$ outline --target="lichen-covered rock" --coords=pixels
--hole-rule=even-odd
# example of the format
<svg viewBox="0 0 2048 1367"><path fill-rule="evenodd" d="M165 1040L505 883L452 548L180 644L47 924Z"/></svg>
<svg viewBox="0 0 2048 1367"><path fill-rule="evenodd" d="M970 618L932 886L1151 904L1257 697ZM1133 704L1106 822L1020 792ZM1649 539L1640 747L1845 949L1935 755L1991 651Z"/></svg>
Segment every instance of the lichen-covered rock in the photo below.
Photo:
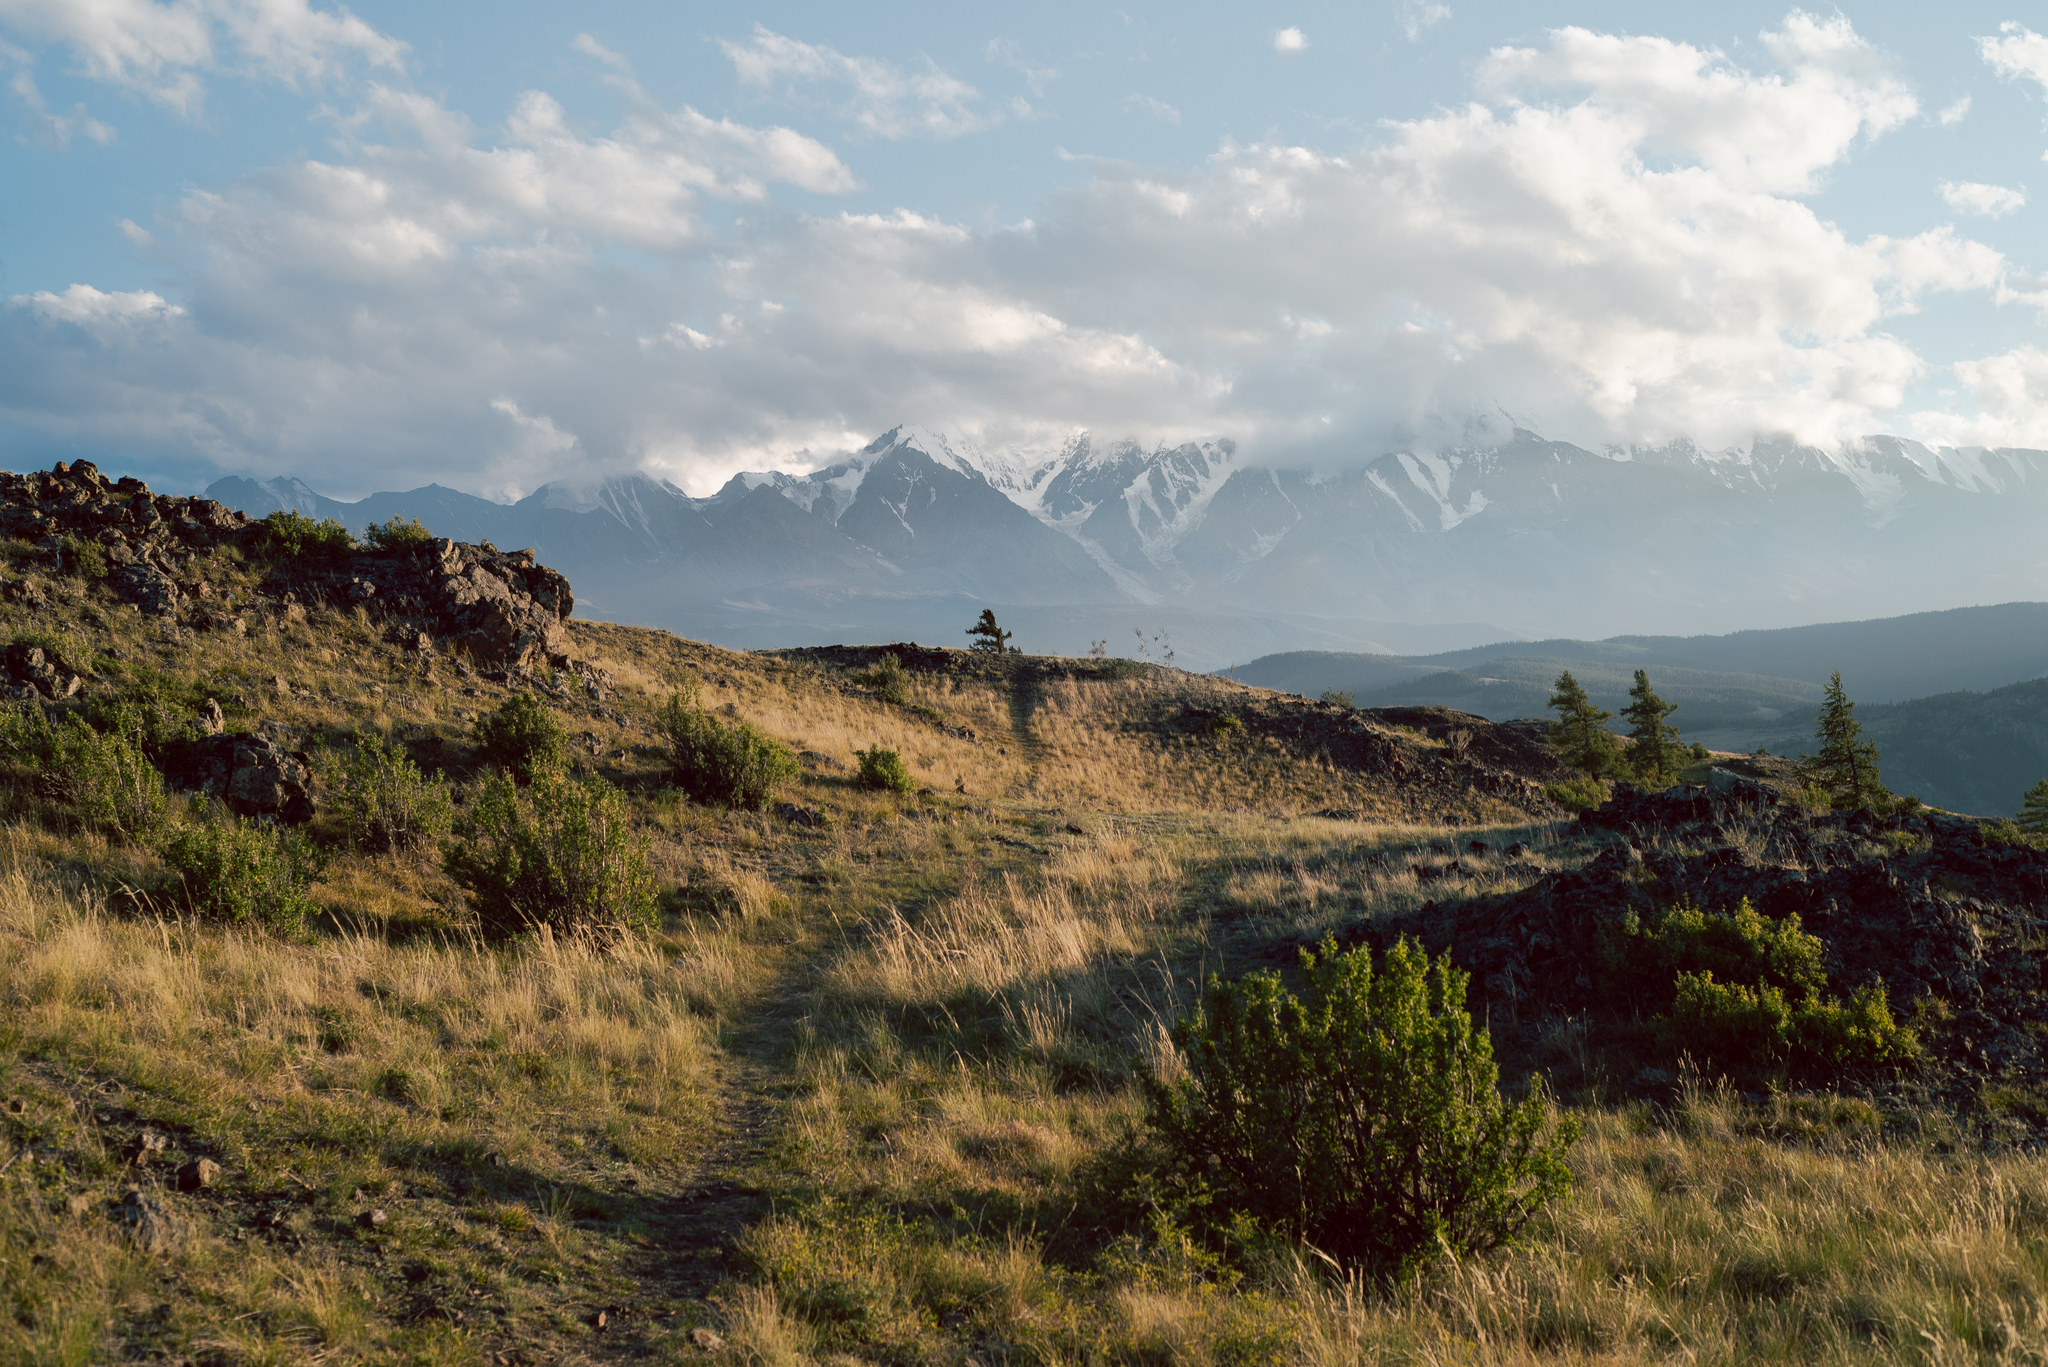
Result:
<svg viewBox="0 0 2048 1367"><path fill-rule="evenodd" d="M274 740L253 733L241 732L206 737L166 746L164 757L165 776L176 790L201 793L218 800L243 816L266 816L294 826L311 820L315 814L310 763L304 753L286 750Z"/></svg>
<svg viewBox="0 0 2048 1367"><path fill-rule="evenodd" d="M538 565L532 550L503 554L487 543L469 545L438 538L430 544L430 606L437 612L437 637L462 643L479 662L517 668L567 661L567 638L561 622L573 611L573 595L567 580L557 572Z"/></svg>

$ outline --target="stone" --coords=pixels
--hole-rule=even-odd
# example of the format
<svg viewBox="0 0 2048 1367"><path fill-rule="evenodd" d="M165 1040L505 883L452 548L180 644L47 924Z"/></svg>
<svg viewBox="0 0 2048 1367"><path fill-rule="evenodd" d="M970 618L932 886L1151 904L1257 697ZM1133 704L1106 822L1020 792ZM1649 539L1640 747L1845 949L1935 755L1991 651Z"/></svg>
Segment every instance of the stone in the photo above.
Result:
<svg viewBox="0 0 2048 1367"><path fill-rule="evenodd" d="M154 1130L144 1129L132 1138L123 1150L124 1159L129 1163L138 1166L146 1164L163 1154L168 1148L168 1137Z"/></svg>
<svg viewBox="0 0 2048 1367"><path fill-rule="evenodd" d="M200 710L199 725L203 734L210 736L222 734L225 730L226 722L223 710L216 700L209 698Z"/></svg>
<svg viewBox="0 0 2048 1367"><path fill-rule="evenodd" d="M274 818L292 826L313 820L312 771L307 756L272 738L248 732L218 734L164 745L161 760L167 781L174 790L201 793L224 803L241 816Z"/></svg>
<svg viewBox="0 0 2048 1367"><path fill-rule="evenodd" d="M74 1194L68 1198L66 1203L67 1211L71 1218L75 1220L83 1220L90 1212L93 1203L90 1197L80 1194Z"/></svg>
<svg viewBox="0 0 2048 1367"><path fill-rule="evenodd" d="M168 1203L161 1198L144 1194L139 1188L130 1187L116 1210L117 1220L124 1226L135 1244L142 1252L154 1256L171 1253L182 1244L187 1233L187 1222L177 1216Z"/></svg>
<svg viewBox="0 0 2048 1367"><path fill-rule="evenodd" d="M506 1160L500 1153L491 1152L486 1154L483 1161L487 1167L501 1168L506 1166Z"/></svg>
<svg viewBox="0 0 2048 1367"><path fill-rule="evenodd" d="M707 1327L700 1326L692 1330L689 1337L694 1346L707 1353L719 1352L725 1348L725 1342L721 1336Z"/></svg>
<svg viewBox="0 0 2048 1367"><path fill-rule="evenodd" d="M176 1174L178 1188L185 1193L212 1187L218 1180L222 1171L220 1165L212 1159L200 1158L178 1167Z"/></svg>
<svg viewBox="0 0 2048 1367"><path fill-rule="evenodd" d="M359 1214L356 1218L356 1224L361 1228L374 1230L383 1227L388 1221L388 1214L381 1209L372 1209Z"/></svg>
<svg viewBox="0 0 2048 1367"><path fill-rule="evenodd" d="M790 824L812 829L824 828L826 821L825 816L820 810L785 801L777 804L775 811L777 816Z"/></svg>

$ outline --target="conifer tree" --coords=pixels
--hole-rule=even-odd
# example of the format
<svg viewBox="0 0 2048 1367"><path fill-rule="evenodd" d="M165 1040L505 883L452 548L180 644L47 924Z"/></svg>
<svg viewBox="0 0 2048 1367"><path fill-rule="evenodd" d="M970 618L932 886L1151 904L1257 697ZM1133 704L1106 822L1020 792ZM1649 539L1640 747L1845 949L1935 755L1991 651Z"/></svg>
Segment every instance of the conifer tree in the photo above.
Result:
<svg viewBox="0 0 2048 1367"><path fill-rule="evenodd" d="M971 642L969 649L976 652L1000 654L1005 653L1018 653L1017 648L1006 646L1013 634L999 627L992 608L984 608L976 625L968 629L966 634L977 639Z"/></svg>
<svg viewBox="0 0 2048 1367"><path fill-rule="evenodd" d="M1644 670L1637 669L1629 695L1631 702L1621 715L1630 722L1631 745L1627 758L1630 768L1646 782L1655 782L1675 773L1682 765L1678 731L1665 720L1678 706L1663 700L1654 692Z"/></svg>
<svg viewBox="0 0 2048 1367"><path fill-rule="evenodd" d="M2043 779L2027 791L2017 818L2017 825L2024 831L2033 835L2048 835L2048 779Z"/></svg>
<svg viewBox="0 0 2048 1367"><path fill-rule="evenodd" d="M1613 735L1603 724L1614 715L1594 705L1585 690L1567 669L1558 678L1547 706L1559 712L1560 720L1552 725L1551 742L1565 763L1595 777L1603 777L1615 769L1619 761L1618 748Z"/></svg>
<svg viewBox="0 0 2048 1367"><path fill-rule="evenodd" d="M1820 743L1818 753L1801 757L1800 776L1823 792L1835 806L1851 810L1882 805L1890 795L1880 780L1877 745L1863 736L1860 725L1853 716L1853 705L1842 688L1839 671L1835 671L1825 692L1823 705L1817 720L1815 736Z"/></svg>

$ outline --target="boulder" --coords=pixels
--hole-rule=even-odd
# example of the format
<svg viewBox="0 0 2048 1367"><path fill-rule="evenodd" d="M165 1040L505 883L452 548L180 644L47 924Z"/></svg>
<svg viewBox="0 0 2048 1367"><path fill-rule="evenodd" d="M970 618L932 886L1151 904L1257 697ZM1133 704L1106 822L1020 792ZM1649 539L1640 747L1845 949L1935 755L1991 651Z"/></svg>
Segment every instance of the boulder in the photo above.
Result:
<svg viewBox="0 0 2048 1367"><path fill-rule="evenodd" d="M271 739L247 731L209 736L164 747L164 768L170 784L180 791L198 792L220 801L240 815L268 817L293 825L313 820L312 770L305 754L287 750Z"/></svg>
<svg viewBox="0 0 2048 1367"><path fill-rule="evenodd" d="M131 1187L116 1208L116 1216L141 1252L155 1256L173 1252L184 1241L188 1223L177 1216L168 1202L158 1197L144 1194L139 1188Z"/></svg>

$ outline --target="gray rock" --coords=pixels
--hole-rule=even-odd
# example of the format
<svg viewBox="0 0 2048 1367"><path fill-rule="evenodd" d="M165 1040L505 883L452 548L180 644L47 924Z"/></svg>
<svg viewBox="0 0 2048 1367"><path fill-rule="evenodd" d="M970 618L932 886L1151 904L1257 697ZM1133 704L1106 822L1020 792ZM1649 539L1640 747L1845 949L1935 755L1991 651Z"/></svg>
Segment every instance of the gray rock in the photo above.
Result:
<svg viewBox="0 0 2048 1367"><path fill-rule="evenodd" d="M173 1252L182 1244L188 1233L188 1222L177 1216L169 1204L161 1198L144 1194L140 1189L131 1187L115 1210L116 1218L127 1230L139 1250L154 1256Z"/></svg>
<svg viewBox="0 0 2048 1367"><path fill-rule="evenodd" d="M218 1180L222 1171L220 1165L212 1159L200 1158L180 1166L176 1174L179 1191L190 1192L212 1187Z"/></svg>

